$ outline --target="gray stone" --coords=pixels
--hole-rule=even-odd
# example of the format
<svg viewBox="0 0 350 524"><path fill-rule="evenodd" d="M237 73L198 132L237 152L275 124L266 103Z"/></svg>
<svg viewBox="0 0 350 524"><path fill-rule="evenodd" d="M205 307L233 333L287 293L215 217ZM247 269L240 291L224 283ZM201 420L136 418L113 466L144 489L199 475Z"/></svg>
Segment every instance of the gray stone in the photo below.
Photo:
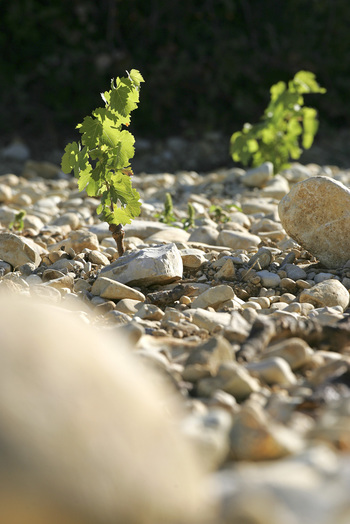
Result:
<svg viewBox="0 0 350 524"><path fill-rule="evenodd" d="M337 306L341 306L343 310L347 308L349 304L349 292L337 279L332 279L330 280L326 280L317 284L309 289L304 289L301 293L299 299L301 303L306 302L311 304L318 308L319 307L330 306L328 307Z"/></svg>
<svg viewBox="0 0 350 524"><path fill-rule="evenodd" d="M261 279L262 285L268 288L274 288L279 286L281 282L281 278L277 274L266 270L261 270L263 271L258 271L257 274Z"/></svg>
<svg viewBox="0 0 350 524"><path fill-rule="evenodd" d="M304 269L296 265L292 264L287 264L283 266L283 270L287 272L287 277L293 280L294 281L301 279L305 279L307 278L307 274Z"/></svg>
<svg viewBox="0 0 350 524"><path fill-rule="evenodd" d="M332 273L328 273L323 272L316 274L313 280L316 284L326 280L336 278Z"/></svg>
<svg viewBox="0 0 350 524"><path fill-rule="evenodd" d="M263 248L259 248L258 252L250 258L248 266L256 268L254 269L260 270L264 269L268 267L272 261L272 254L270 250L265 247L261 247Z"/></svg>
<svg viewBox="0 0 350 524"><path fill-rule="evenodd" d="M326 177L312 177L294 185L289 194L282 199L279 205L279 213L282 224L288 235L315 256L327 267L342 267L350 258L350 238L343 233L350 228L350 190L341 183Z"/></svg>
<svg viewBox="0 0 350 524"><path fill-rule="evenodd" d="M14 267L20 266L28 263L32 263L37 267L41 263L40 248L30 239L24 238L11 233L0 233L0 259Z"/></svg>
<svg viewBox="0 0 350 524"><path fill-rule="evenodd" d="M175 244L171 243L163 246L147 248L124 255L108 266L101 269L101 276L116 280L125 284L149 286L155 284L162 284L174 282L182 278L183 266L180 252Z"/></svg>

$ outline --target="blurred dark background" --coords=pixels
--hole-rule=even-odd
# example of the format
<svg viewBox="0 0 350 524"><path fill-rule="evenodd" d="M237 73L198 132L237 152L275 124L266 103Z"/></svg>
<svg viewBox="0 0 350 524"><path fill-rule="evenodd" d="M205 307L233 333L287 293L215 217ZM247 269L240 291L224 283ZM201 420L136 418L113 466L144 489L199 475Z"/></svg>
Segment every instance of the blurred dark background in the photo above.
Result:
<svg viewBox="0 0 350 524"><path fill-rule="evenodd" d="M320 139L331 139L337 144L336 135L350 127L349 95L350 91L350 2L346 0L191 0L52 0L48 2L37 0L2 0L0 23L0 57L1 101L0 138L3 146L15 136L27 140L45 140L45 147L63 147L67 140L75 137L74 126L101 103L99 92L109 89L111 77L126 75L124 70L139 69L147 82L142 87L140 108L133 114L132 132L137 136L153 139L175 136L196 139L206 134L218 132L227 137L246 121L257 122L268 102L270 85L280 80L289 80L300 68L314 72L319 83L327 89L327 94L307 96L306 103L319 109Z"/></svg>

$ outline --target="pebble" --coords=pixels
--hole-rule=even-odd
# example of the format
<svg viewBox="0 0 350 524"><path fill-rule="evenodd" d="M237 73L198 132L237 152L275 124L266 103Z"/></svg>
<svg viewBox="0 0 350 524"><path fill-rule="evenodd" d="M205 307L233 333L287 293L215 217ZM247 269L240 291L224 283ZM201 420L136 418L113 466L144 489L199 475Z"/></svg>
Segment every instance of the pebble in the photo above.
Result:
<svg viewBox="0 0 350 524"><path fill-rule="evenodd" d="M105 277L99 276L95 281L91 288L91 294L99 296L106 299L118 300L123 299L131 299L135 300L144 301L145 297L142 293L118 281Z"/></svg>
<svg viewBox="0 0 350 524"><path fill-rule="evenodd" d="M316 307L335 306L339 306L344 310L348 307L349 301L349 292L337 279L332 279L320 282L309 289L304 289L300 295L300 302L308 302Z"/></svg>
<svg viewBox="0 0 350 524"><path fill-rule="evenodd" d="M241 183L246 186L252 188L256 187L261 188L265 186L268 181L272 179L273 175L273 164L270 162L266 162L257 167L247 170L240 179Z"/></svg>
<svg viewBox="0 0 350 524"><path fill-rule="evenodd" d="M267 270L257 271L257 276L259 276L261 280L263 286L270 288L275 288L280 285L281 281L281 278L275 273L273 273Z"/></svg>
<svg viewBox="0 0 350 524"><path fill-rule="evenodd" d="M300 368L309 362L314 352L313 351L306 341L300 338L292 337L268 346L267 350L260 358L280 357L285 360L293 371Z"/></svg>
<svg viewBox="0 0 350 524"><path fill-rule="evenodd" d="M203 308L212 307L216 309L224 302L228 300L233 299L235 296L233 289L228 285L218 285L207 290L203 292L196 298L195 298L191 304L191 308Z"/></svg>
<svg viewBox="0 0 350 524"><path fill-rule="evenodd" d="M301 451L304 445L302 438L286 427L271 420L258 403L249 402L235 416L230 434L230 456L233 461L257 461L276 460Z"/></svg>
<svg viewBox="0 0 350 524"><path fill-rule="evenodd" d="M261 241L259 236L251 234L247 232L234 231L225 229L221 230L219 235L218 240L219 245L222 245L234 250L239 249L243 249L248 250L257 246L258 246Z"/></svg>
<svg viewBox="0 0 350 524"><path fill-rule="evenodd" d="M279 384L277 385L288 387L296 383L296 378L286 360L277 356L268 356L259 362L250 363L246 365L246 369L254 376L269 385Z"/></svg>

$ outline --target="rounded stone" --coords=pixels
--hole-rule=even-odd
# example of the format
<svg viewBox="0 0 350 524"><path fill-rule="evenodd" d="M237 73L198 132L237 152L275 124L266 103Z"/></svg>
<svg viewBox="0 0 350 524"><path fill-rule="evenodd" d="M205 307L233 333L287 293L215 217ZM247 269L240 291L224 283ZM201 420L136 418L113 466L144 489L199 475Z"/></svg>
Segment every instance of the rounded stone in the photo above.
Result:
<svg viewBox="0 0 350 524"><path fill-rule="evenodd" d="M323 264L327 267L342 267L350 258L350 238L344 233L350 228L350 190L341 183L326 177L317 176L309 178L296 184L291 190L281 201L279 205L279 215L283 226L288 235L317 258Z"/></svg>
<svg viewBox="0 0 350 524"><path fill-rule="evenodd" d="M224 229L220 232L218 240L219 245L226 246L231 249L244 249L248 250L259 245L261 241L259 237L256 235L251 234L247 232L233 231Z"/></svg>
<svg viewBox="0 0 350 524"><path fill-rule="evenodd" d="M257 274L261 279L263 287L264 286L270 288L274 288L280 285L281 281L281 279L277 274L270 272L266 270L261 270L263 271L258 271Z"/></svg>
<svg viewBox="0 0 350 524"><path fill-rule="evenodd" d="M299 299L301 303L306 302L318 307L333 306L341 306L343 310L347 308L349 303L349 291L337 279L329 279L331 280L326 280L319 283L309 289L304 289L301 293Z"/></svg>

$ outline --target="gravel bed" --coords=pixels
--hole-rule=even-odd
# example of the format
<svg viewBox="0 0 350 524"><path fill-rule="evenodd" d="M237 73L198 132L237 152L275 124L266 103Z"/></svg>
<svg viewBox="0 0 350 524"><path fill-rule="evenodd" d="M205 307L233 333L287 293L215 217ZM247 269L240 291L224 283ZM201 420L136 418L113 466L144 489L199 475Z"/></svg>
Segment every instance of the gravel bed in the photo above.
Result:
<svg viewBox="0 0 350 524"><path fill-rule="evenodd" d="M131 346L133 354L155 372L159 381L169 387L181 405L180 431L194 446L205 475L209 497L219 503L213 520L218 523L291 524L300 522L325 524L350 522L348 486L350 478L350 317L349 312L350 260L336 267L327 267L287 234L278 211L279 202L300 182L321 177L350 186L350 170L329 166L293 164L290 168L273 177L270 163L249 171L233 167L202 173L187 171L136 174L132 179L143 201L141 216L125 227L126 254L120 257L107 226L95 215L99 200L78 191L76 179L64 176L56 164L26 160L19 175L8 173L0 175L0 291L44 300L59 310L69 311L102 334L122 334ZM161 221L166 193L172 194L176 221L169 225ZM186 230L182 223L187 220L189 202L195 211L195 224ZM12 225L21 210L25 211L23 231L16 231Z"/></svg>

